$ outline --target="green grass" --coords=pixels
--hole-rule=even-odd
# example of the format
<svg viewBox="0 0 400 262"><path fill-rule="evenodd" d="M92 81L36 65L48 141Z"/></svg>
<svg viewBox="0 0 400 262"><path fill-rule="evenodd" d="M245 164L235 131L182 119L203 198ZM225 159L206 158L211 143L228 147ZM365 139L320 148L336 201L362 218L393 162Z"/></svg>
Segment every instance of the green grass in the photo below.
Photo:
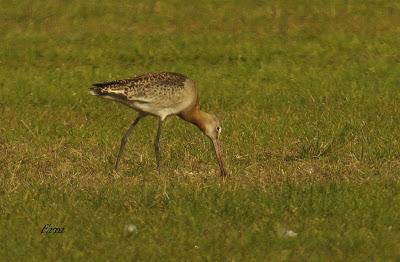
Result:
<svg viewBox="0 0 400 262"><path fill-rule="evenodd" d="M80 1L0 1L0 244L0 257L9 260L116 260L299 261L364 261L369 260L396 261L400 260L400 77L400 5L394 1L199 1L104 1L93 4ZM158 176L155 170L153 143L157 123L151 117L139 123L128 144L118 174L111 172L121 136L135 116L133 111L122 105L92 97L87 93L91 83L127 77L145 71L177 71L190 76L197 84L203 109L219 116L223 123L223 148L231 177L223 183L218 176L218 168L208 140L194 127L174 117L167 120L161 139L163 175ZM66 229L64 234L40 234L43 226L49 223ZM285 236L288 229L297 233L296 237ZM131 233L125 229L130 225L137 227Z"/></svg>

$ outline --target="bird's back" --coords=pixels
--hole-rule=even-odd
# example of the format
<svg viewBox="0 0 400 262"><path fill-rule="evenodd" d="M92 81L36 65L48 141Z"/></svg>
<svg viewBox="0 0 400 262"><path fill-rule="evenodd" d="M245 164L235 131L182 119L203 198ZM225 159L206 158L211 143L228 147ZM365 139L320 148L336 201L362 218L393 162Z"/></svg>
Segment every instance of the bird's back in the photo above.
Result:
<svg viewBox="0 0 400 262"><path fill-rule="evenodd" d="M129 100L146 100L154 96L167 96L171 95L175 92L178 92L184 88L184 82L189 78L181 74L170 72L148 72L126 79L93 84L92 90L98 95L103 95L114 96L117 98L123 98Z"/></svg>
<svg viewBox="0 0 400 262"><path fill-rule="evenodd" d="M126 79L94 84L91 90L91 94L119 101L135 109L157 115L174 114L194 103L197 98L197 94L193 82L189 78L182 74L171 72L148 72Z"/></svg>

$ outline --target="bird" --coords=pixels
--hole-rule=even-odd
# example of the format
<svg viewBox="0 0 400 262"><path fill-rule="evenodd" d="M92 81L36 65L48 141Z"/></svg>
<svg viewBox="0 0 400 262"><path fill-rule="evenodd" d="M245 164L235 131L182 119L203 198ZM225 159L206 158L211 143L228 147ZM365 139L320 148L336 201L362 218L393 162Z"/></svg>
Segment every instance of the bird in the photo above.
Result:
<svg viewBox="0 0 400 262"><path fill-rule="evenodd" d="M93 84L90 89L90 93L95 96L116 101L125 105L137 111L137 115L122 138L115 162L114 169L117 170L128 138L139 121L146 116L153 116L158 118L158 128L154 142L156 162L158 174L162 174L160 164L161 159L160 152L160 136L163 124L166 118L170 116L176 115L182 119L196 126L210 139L219 167L221 176L226 177L228 173L225 168L221 147L220 140L222 129L220 122L214 114L205 112L200 109L199 100L199 96L193 80L183 74L172 72L146 72L129 78Z"/></svg>

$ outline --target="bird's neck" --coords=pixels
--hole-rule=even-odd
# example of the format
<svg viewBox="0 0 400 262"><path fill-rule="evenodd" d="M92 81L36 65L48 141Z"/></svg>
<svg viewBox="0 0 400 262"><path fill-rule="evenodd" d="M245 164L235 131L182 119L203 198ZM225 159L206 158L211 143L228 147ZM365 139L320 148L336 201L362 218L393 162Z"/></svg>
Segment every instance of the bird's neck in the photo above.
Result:
<svg viewBox="0 0 400 262"><path fill-rule="evenodd" d="M180 117L189 122L197 126L200 130L204 131L206 127L207 119L209 118L209 114L207 112L201 111L198 105L196 105L190 109L183 112L179 114Z"/></svg>

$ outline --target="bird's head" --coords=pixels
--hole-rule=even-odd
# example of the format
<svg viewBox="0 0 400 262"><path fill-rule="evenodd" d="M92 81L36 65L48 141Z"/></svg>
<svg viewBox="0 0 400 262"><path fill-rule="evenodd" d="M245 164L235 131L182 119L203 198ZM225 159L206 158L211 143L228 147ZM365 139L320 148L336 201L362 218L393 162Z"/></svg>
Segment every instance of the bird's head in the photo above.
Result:
<svg viewBox="0 0 400 262"><path fill-rule="evenodd" d="M222 129L220 122L216 116L212 114L207 114L204 121L202 128L203 133L207 136L212 140L219 140L221 135Z"/></svg>
<svg viewBox="0 0 400 262"><path fill-rule="evenodd" d="M221 172L221 176L226 177L227 173L225 169L221 150L220 140L222 129L220 122L216 116L212 114L207 113L203 113L202 122L199 126L199 127L206 136L209 137L213 144L215 152Z"/></svg>

